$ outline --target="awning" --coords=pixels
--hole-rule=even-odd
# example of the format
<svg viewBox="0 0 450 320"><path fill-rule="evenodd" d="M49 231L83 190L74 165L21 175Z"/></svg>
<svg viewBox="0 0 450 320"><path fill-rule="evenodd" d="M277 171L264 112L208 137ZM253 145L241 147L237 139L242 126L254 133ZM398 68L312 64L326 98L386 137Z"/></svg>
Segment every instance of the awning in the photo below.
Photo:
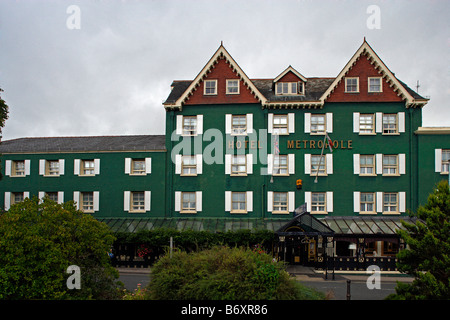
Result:
<svg viewBox="0 0 450 320"><path fill-rule="evenodd" d="M335 233L331 228L309 213L307 212L303 212L297 215L292 219L277 230L276 229L276 234L280 236L288 236L292 235L299 236L303 235L310 236L318 235L325 236L331 236Z"/></svg>
<svg viewBox="0 0 450 320"><path fill-rule="evenodd" d="M276 231L289 220L285 219L271 219L249 218L98 218L96 219L107 224L113 232L137 232L143 230L153 230L163 228L181 231L191 230L196 231L223 232L231 231L246 230L256 231L263 230Z"/></svg>
<svg viewBox="0 0 450 320"><path fill-rule="evenodd" d="M408 216L340 216L338 217L328 216L321 219L320 220L337 234L352 235L363 235L367 236L372 235L396 235L397 229L404 229L401 223L401 219L406 222L415 224L417 220L416 218L412 218Z"/></svg>

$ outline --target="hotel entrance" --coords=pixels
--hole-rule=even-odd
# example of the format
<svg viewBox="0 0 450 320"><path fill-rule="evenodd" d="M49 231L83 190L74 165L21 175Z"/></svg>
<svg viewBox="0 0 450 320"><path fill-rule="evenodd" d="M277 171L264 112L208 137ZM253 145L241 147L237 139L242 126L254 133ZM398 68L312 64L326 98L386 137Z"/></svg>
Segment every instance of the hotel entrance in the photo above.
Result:
<svg viewBox="0 0 450 320"><path fill-rule="evenodd" d="M276 232L278 239L277 247L275 253L278 260L282 260L293 265L300 265L320 267L325 262L330 251L326 249L333 247L333 231L321 222L307 212L303 212L295 217Z"/></svg>

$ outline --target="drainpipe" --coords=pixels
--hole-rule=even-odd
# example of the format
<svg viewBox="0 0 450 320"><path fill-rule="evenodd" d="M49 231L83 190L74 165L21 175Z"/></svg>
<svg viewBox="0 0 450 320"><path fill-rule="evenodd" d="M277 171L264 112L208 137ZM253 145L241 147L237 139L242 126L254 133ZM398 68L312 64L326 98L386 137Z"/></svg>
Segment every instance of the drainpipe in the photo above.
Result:
<svg viewBox="0 0 450 320"><path fill-rule="evenodd" d="M413 111L411 106L409 109L409 128L410 134L409 132L410 148L410 157L409 155L410 161L410 211L414 211L415 207L414 206L414 198L416 198L416 193L414 189L412 188L414 187L413 174L417 177L415 170L413 172L413 167L414 161L412 160L416 159L417 160L417 155L413 153L413 140L414 136L413 127ZM416 168L417 166L417 161L416 162Z"/></svg>

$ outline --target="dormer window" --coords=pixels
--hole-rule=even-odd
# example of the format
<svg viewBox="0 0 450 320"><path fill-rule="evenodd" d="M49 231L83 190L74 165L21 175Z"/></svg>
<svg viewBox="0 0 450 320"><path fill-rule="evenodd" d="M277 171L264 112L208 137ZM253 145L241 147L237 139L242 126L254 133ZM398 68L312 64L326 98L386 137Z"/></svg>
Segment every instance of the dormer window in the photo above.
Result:
<svg viewBox="0 0 450 320"><path fill-rule="evenodd" d="M295 95L302 94L304 93L304 89L303 82L298 81L300 82L280 82L276 83L276 94L279 95Z"/></svg>

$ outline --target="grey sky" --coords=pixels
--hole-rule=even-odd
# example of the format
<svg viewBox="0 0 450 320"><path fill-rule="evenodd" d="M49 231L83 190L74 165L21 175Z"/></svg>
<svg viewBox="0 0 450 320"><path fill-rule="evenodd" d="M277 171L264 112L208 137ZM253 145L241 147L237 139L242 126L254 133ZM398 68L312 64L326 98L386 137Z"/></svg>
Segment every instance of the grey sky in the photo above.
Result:
<svg viewBox="0 0 450 320"><path fill-rule="evenodd" d="M384 62L397 77L414 89L418 79L420 83L419 94L432 98L423 110L423 126L450 126L450 0L400 1L361 1L357 0L337 1L269 1L265 0L245 1L156 0L151 1L8 1L0 0L0 87L6 91L1 95L10 107L10 116L3 131L3 139L38 136L112 135L133 134L164 134L165 111L161 103L168 97L172 80L191 80L197 75L223 40L225 47L250 78L274 78L290 64L306 77L336 77L361 44L364 37ZM367 22L371 15L366 11L371 4L380 7L380 29L368 29ZM65 11L72 4L80 9L80 29L69 29L65 23L73 16Z"/></svg>

